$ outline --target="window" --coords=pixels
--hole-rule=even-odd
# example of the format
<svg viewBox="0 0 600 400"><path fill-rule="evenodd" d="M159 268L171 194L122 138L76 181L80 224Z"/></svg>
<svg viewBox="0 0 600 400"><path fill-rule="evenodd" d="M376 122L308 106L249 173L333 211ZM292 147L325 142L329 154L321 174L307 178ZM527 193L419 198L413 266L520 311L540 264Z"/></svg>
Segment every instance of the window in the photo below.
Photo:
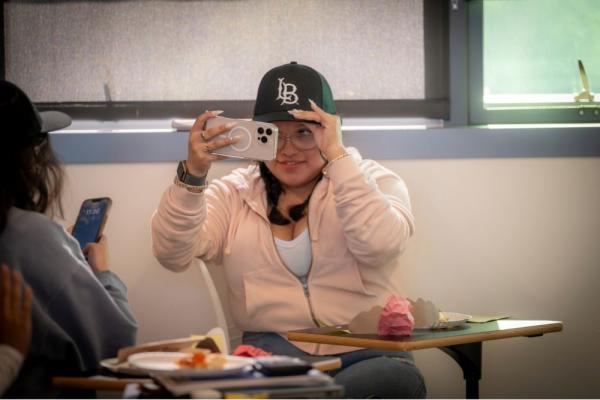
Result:
<svg viewBox="0 0 600 400"><path fill-rule="evenodd" d="M447 49L448 5L437 0L398 0L308 1L283 2L275 0L212 1L137 1L14 1L4 2L5 78L19 84L42 109L60 104L64 110L77 117L134 118L171 117L192 117L209 106L233 111L236 117L250 117L259 79L269 68L291 61L297 61L314 67L324 74L330 82L342 113L348 116L413 117L448 118L448 53Z"/></svg>
<svg viewBox="0 0 600 400"><path fill-rule="evenodd" d="M478 0L469 2L469 47L471 88L470 95L471 122L476 124L490 123L596 122L600 120L600 43L597 39L600 35L600 8L597 0Z"/></svg>

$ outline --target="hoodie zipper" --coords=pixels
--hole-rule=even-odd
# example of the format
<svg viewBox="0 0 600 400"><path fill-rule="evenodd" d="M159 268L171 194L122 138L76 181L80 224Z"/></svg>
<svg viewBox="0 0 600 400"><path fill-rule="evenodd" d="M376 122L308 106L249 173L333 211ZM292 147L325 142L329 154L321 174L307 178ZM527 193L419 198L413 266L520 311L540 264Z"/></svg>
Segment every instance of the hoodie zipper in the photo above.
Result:
<svg viewBox="0 0 600 400"><path fill-rule="evenodd" d="M311 264L304 280L303 280L292 272L285 264L282 259L278 251L273 234L271 234L273 245L281 264L287 272L297 280L301 284L305 298L306 298L309 309L310 315L316 327L320 327L321 325L315 315L310 295L310 291L308 286L308 282L309 276L313 266L312 256L313 252L312 240L311 240L309 219L308 216L308 212L307 213L307 227L309 234L309 239L311 250ZM308 204L306 209L308 210ZM310 199L309 202L310 205Z"/></svg>
<svg viewBox="0 0 600 400"><path fill-rule="evenodd" d="M309 240L311 252L311 264L306 275L305 279L303 280L297 277L303 286L304 293L307 300L311 317L316 326L320 327L321 325L315 315L310 295L310 291L308 286L308 282L310 274L312 270L314 257L313 256L314 253L313 248L311 234L309 219L308 214L308 203L307 205L307 227L309 235ZM310 205L310 198L309 203Z"/></svg>

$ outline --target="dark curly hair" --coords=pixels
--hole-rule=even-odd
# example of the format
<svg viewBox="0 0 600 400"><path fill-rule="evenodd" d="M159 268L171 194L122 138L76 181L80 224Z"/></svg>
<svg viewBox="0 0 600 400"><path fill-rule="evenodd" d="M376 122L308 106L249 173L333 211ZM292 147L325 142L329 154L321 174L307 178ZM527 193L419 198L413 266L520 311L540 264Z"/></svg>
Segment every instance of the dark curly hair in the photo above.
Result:
<svg viewBox="0 0 600 400"><path fill-rule="evenodd" d="M26 210L44 213L50 208L53 213L58 210L58 215L63 216L63 210L60 197L62 190L64 173L50 146L48 134L44 134L31 143L21 143L15 140L2 140L0 155L0 168L2 175L0 186L0 233L4 232L7 222L8 213L11 207L16 207Z"/></svg>
<svg viewBox="0 0 600 400"><path fill-rule="evenodd" d="M281 213L277 208L278 201L283 189L280 182L271 172L267 167L264 162L258 162L260 174L265 184L267 198L268 216L270 222L277 225L286 225L291 223L291 221L281 214ZM293 221L297 221L303 217L309 202L311 195L309 195L304 202L290 207L288 211L290 216ZM317 178L317 182L323 177L321 172Z"/></svg>

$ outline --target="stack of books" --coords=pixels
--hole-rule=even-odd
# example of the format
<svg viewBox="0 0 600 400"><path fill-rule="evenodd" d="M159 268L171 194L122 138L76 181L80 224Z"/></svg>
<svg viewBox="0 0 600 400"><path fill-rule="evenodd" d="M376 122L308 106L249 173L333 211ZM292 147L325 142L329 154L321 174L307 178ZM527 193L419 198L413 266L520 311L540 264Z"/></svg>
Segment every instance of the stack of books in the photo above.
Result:
<svg viewBox="0 0 600 400"><path fill-rule="evenodd" d="M175 397L188 395L192 398L215 397L213 393L218 393L224 398L343 398L343 387L336 384L330 376L314 368L305 373L296 375L276 376L267 377L256 370L240 376L214 379L198 379L181 376L174 376L157 374L152 377Z"/></svg>

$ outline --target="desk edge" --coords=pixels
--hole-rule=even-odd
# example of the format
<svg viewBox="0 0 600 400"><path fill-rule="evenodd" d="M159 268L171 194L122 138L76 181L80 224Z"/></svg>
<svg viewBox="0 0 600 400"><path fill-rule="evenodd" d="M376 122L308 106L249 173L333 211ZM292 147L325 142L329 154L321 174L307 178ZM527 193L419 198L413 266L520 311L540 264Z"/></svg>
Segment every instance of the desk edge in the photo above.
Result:
<svg viewBox="0 0 600 400"><path fill-rule="evenodd" d="M295 331L291 331L287 333L288 340L293 341L318 343L338 345L354 347L373 348L406 351L449 346L463 344L516 337L530 336L562 331L563 327L562 322L554 321L544 325L529 327L514 328L497 331L480 333L419 341L415 342L387 341L382 339L356 338L339 335L330 335Z"/></svg>

